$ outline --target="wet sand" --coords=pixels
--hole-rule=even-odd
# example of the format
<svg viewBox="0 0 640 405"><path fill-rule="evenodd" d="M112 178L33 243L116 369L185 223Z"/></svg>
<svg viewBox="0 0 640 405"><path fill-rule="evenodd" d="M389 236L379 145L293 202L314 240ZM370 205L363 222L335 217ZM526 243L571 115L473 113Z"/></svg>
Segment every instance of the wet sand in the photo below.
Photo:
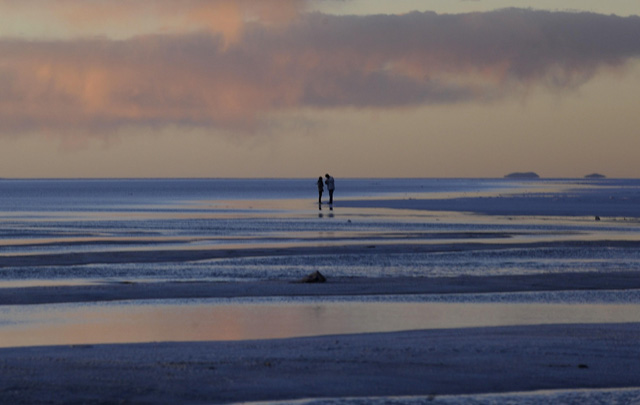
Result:
<svg viewBox="0 0 640 405"><path fill-rule="evenodd" d="M363 278L330 278L324 283L301 283L296 280L275 280L236 282L208 282L204 281L188 282L171 281L167 282L126 282L102 283L83 285L65 285L10 288L3 288L0 297L0 305L21 305L147 299L233 298L250 297L315 297L385 295L487 293L538 291L583 291L640 289L640 278L636 272L603 273L567 273L493 276L489 277L477 276L443 277Z"/></svg>
<svg viewBox="0 0 640 405"><path fill-rule="evenodd" d="M640 335L640 324L554 325L398 332L255 341L184 343L167 343L23 348L0 350L0 366L3 376L0 388L0 402L20 404L49 403L220 403L246 401L276 401L310 398L336 398L371 397L422 397L426 400L448 395L565 389L586 389L640 387L640 366L637 340Z"/></svg>

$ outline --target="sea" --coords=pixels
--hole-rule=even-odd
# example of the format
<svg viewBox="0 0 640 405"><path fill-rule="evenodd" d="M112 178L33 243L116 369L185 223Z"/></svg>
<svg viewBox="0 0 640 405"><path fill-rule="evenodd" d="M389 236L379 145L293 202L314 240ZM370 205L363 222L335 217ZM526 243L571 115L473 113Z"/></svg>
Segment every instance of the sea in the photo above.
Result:
<svg viewBox="0 0 640 405"><path fill-rule="evenodd" d="M305 179L0 179L0 293L49 288L55 294L56 289L100 285L129 285L143 283L228 283L295 282L317 270L331 281L338 280L463 277L634 273L640 266L640 179L337 179L334 203L329 205L326 191L319 205L315 178ZM564 290L452 294L363 294L343 296L180 299L155 300L143 299L34 305L3 305L0 317L0 347L144 341L252 339L431 328L489 326L534 323L640 322L640 291L636 289L575 289ZM243 323L231 333L223 327L189 329L183 319L206 317L214 325ZM159 312L164 324L172 320L180 327L156 327ZM87 332L96 323L106 326L93 335ZM61 324L74 331L86 329L82 334L60 331ZM286 319L302 320L294 325Z"/></svg>

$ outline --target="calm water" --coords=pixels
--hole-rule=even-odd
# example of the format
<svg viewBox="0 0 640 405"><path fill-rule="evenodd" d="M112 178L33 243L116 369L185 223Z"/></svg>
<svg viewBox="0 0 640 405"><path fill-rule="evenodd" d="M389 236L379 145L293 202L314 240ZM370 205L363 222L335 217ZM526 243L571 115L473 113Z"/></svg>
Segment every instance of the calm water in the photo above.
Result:
<svg viewBox="0 0 640 405"><path fill-rule="evenodd" d="M504 302L453 302L448 298L440 302L424 296L406 297L383 297L321 299L313 298L271 298L223 300L219 299L153 300L21 306L4 307L0 320L0 347L113 343L134 343L156 341L220 341L256 339L267 339L357 333L384 332L423 329L462 328L543 324L592 323L619 323L640 322L640 300L634 304L598 303L579 304L546 302L540 303ZM614 296L613 292L603 292L604 295Z"/></svg>

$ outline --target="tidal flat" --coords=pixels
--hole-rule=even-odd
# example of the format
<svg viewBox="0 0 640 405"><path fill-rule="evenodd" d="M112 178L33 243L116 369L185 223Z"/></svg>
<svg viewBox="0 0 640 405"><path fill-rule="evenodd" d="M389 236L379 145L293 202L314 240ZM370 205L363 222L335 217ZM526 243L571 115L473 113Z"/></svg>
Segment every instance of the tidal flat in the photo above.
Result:
<svg viewBox="0 0 640 405"><path fill-rule="evenodd" d="M256 401L293 401L338 403L436 401L447 403L487 403L510 395L531 403L545 403L551 398L607 398L624 402L638 397L637 337L640 325L640 248L640 180L369 179L337 179L334 205L314 203L312 180L157 180L30 180L1 182L0 221L0 366L3 370L0 400L13 403L125 402L144 403L218 403ZM300 283L301 278L317 270L327 278L326 283Z"/></svg>

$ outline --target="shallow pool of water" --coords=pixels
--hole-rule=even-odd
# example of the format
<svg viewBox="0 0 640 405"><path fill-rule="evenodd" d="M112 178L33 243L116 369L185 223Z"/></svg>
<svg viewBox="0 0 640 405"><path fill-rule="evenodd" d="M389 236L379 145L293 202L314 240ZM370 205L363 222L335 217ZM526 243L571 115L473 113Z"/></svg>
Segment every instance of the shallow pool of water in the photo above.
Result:
<svg viewBox="0 0 640 405"><path fill-rule="evenodd" d="M342 334L399 331L405 330L502 326L539 324L640 322L640 303L567 303L419 302L295 300L287 302L266 299L239 301L216 300L189 300L123 301L119 302L16 306L4 306L0 315L0 347L116 343L133 343L163 341L210 341L267 339Z"/></svg>

